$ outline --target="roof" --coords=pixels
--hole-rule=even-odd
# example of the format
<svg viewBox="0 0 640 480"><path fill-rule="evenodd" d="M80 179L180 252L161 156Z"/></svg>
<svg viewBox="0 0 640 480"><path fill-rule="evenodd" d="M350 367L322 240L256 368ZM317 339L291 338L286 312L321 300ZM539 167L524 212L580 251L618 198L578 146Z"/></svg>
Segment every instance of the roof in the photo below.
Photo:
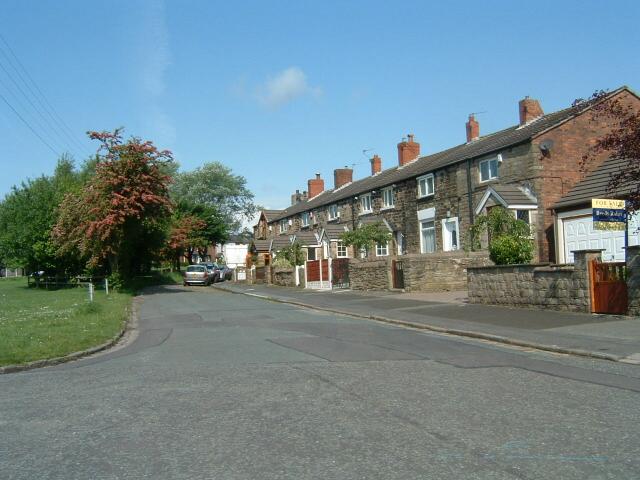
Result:
<svg viewBox="0 0 640 480"><path fill-rule="evenodd" d="M291 240L289 236L280 236L272 239L271 250L273 250L277 251L281 249L290 245L291 244Z"/></svg>
<svg viewBox="0 0 640 480"><path fill-rule="evenodd" d="M364 225L377 224L379 223L385 226L392 232L398 229L390 222L385 219L382 215L366 215L359 218L359 224Z"/></svg>
<svg viewBox="0 0 640 480"><path fill-rule="evenodd" d="M628 167L630 161L627 159L615 159L611 158L606 160L597 168L590 173L581 181L577 184L554 205L554 209L558 209L588 203L594 198L600 198L609 196L620 197L628 196L633 190L634 186L628 185L622 187L613 192L608 190L609 181L613 175Z"/></svg>
<svg viewBox="0 0 640 480"><path fill-rule="evenodd" d="M327 224L324 228L324 235L330 240L335 240L340 239L342 234L349 230L347 225L334 223L332 224Z"/></svg>
<svg viewBox="0 0 640 480"><path fill-rule="evenodd" d="M284 210L279 210L272 209L268 210L262 210L262 212L266 218L267 222L271 221L280 215L283 211Z"/></svg>
<svg viewBox="0 0 640 480"><path fill-rule="evenodd" d="M295 240L299 243L304 246L313 245L318 245L318 237L314 231L310 230L302 230L295 233Z"/></svg>
<svg viewBox="0 0 640 480"><path fill-rule="evenodd" d="M270 251L271 245L271 240L253 240L252 244L257 252L266 252Z"/></svg>
<svg viewBox="0 0 640 480"><path fill-rule="evenodd" d="M594 105L594 102L583 102L571 107L555 112L544 115L523 126L516 125L440 152L420 157L413 161L401 167L397 166L384 170L378 174L357 180L336 190L332 189L324 191L319 195L291 206L284 210L270 221L274 221L292 216L299 213L335 203L348 198L415 177L452 165L471 159L497 152L505 148L526 142L539 135L567 121ZM626 87L622 87L608 94L606 99L624 90L630 90Z"/></svg>

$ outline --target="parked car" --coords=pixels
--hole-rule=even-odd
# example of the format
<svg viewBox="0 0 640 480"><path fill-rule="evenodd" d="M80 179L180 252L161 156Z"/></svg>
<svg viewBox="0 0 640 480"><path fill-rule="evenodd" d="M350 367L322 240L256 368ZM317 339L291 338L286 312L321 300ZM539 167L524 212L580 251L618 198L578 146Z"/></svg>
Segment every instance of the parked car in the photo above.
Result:
<svg viewBox="0 0 640 480"><path fill-rule="evenodd" d="M197 265L189 265L186 270L184 276L183 281L183 285L185 286L193 284L198 284L206 286L213 282L214 277L209 272L207 268L204 264L199 264Z"/></svg>
<svg viewBox="0 0 640 480"><path fill-rule="evenodd" d="M219 281L230 280L232 279L233 270L229 268L226 264L217 264L217 268L219 273Z"/></svg>
<svg viewBox="0 0 640 480"><path fill-rule="evenodd" d="M221 275L220 277L220 272L217 265L215 263L211 262L206 262L206 263L201 264L206 266L208 272L211 277L211 282L209 283L215 283L219 281L220 281Z"/></svg>

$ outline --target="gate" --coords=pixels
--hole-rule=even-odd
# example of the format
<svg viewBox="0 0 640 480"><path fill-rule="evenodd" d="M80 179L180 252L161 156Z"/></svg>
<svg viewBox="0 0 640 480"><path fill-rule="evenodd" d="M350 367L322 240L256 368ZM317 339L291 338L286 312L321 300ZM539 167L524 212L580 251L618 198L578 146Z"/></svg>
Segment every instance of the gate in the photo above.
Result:
<svg viewBox="0 0 640 480"><path fill-rule="evenodd" d="M329 275L329 265L328 260L311 260L306 262L306 288L315 289L321 289L330 288Z"/></svg>
<svg viewBox="0 0 640 480"><path fill-rule="evenodd" d="M332 270L332 288L349 288L350 284L349 275L349 258L338 258L332 260L331 268Z"/></svg>
<svg viewBox="0 0 640 480"><path fill-rule="evenodd" d="M398 289L404 289L405 287L404 279L403 262L396 260L392 260L392 278L393 288Z"/></svg>
<svg viewBox="0 0 640 480"><path fill-rule="evenodd" d="M591 284L591 309L592 313L626 314L628 309L628 297L626 281L626 267L624 262L606 263L602 263L596 260L592 260L589 265Z"/></svg>
<svg viewBox="0 0 640 480"><path fill-rule="evenodd" d="M265 275L266 267L262 266L261 267L257 267L256 266L255 271L256 279L255 277L256 282L264 282L265 280Z"/></svg>

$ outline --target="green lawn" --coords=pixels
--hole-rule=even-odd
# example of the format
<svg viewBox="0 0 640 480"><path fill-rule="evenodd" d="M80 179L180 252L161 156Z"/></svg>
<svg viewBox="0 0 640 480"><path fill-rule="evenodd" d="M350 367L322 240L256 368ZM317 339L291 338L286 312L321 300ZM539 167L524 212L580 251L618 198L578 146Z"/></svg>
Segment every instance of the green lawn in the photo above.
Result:
<svg viewBox="0 0 640 480"><path fill-rule="evenodd" d="M117 334L129 314L133 293L144 286L172 283L181 278L173 274L136 279L128 289L121 292L112 292L107 296L103 290L96 290L93 303L89 303L87 288L74 288L55 290L45 290L27 287L25 278L10 279L0 278L0 366L5 365L25 363L30 361L57 357L99 345L107 341Z"/></svg>

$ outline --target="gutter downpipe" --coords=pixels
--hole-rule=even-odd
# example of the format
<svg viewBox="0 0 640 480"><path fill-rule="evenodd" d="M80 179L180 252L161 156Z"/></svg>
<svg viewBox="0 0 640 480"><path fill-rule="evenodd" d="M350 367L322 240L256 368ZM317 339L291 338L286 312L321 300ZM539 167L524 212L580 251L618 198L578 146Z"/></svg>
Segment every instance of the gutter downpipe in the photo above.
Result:
<svg viewBox="0 0 640 480"><path fill-rule="evenodd" d="M466 168L467 174L468 205L469 211L469 217L470 225L473 225L474 221L473 203L472 194L471 168L471 159L468 159Z"/></svg>

